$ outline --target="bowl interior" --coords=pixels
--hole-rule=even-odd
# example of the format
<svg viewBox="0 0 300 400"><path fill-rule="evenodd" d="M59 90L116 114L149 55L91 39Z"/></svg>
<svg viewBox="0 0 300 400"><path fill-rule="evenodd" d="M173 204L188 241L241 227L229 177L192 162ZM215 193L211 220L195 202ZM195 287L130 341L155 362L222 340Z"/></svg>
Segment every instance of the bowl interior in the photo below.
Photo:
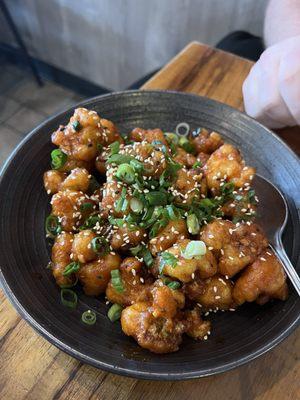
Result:
<svg viewBox="0 0 300 400"><path fill-rule="evenodd" d="M160 379L181 379L202 376L223 371L241 364L267 351L291 332L299 318L300 302L292 288L287 302L274 301L262 307L252 304L245 305L236 311L213 314L208 317L212 322L212 334L208 342L198 342L185 338L179 352L167 355L155 355L139 347L134 341L123 334L118 323L112 325L106 316L108 308L102 300L87 297L81 292L78 308L72 312L61 305L59 290L46 267L49 260L49 244L45 241L44 222L49 212L49 199L42 186L42 173L49 168L50 151L53 147L49 137L59 124L65 124L72 113L72 109L49 120L31 133L17 150L4 169L0 183L0 241L0 261L3 286L7 294L20 312L32 325L57 346L83 361L110 371L143 378ZM148 128L160 127L171 132L180 121L188 122L193 129L202 126L219 132L230 142L236 145L242 152L247 162L256 167L258 172L280 187L288 200L290 215L284 238L285 247L294 265L299 269L299 217L297 210L300 194L299 162L294 154L276 137L263 127L245 115L229 107L205 98L191 95L166 92L144 92L139 91L114 94L96 98L83 103L88 108L96 110L101 116L113 120L123 134L137 126ZM89 307L97 313L97 324L89 328L80 322L81 313Z"/></svg>

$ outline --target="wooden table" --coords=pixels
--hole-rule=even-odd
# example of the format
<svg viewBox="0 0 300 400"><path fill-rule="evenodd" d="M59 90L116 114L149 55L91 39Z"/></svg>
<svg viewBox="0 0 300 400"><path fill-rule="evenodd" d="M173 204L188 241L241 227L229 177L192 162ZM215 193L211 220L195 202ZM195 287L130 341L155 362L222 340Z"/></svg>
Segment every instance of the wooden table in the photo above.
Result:
<svg viewBox="0 0 300 400"><path fill-rule="evenodd" d="M0 399L7 400L27 399L32 400L65 399L126 399L130 400L169 399L200 399L211 400L220 399L233 400L238 399L247 400L254 399L275 400L300 399L300 364L297 358L300 348L300 332L295 332L280 345L270 352L249 364L221 375L184 382L162 382L145 381L122 377L101 371L81 363L62 352L42 338L17 314L3 294L0 291ZM189 45L148 82L144 85L142 89L167 89L191 92L207 96L229 104L234 107L242 109L242 101L241 86L252 65L250 61L222 52L194 42ZM296 151L300 151L299 135L289 129L280 133Z"/></svg>

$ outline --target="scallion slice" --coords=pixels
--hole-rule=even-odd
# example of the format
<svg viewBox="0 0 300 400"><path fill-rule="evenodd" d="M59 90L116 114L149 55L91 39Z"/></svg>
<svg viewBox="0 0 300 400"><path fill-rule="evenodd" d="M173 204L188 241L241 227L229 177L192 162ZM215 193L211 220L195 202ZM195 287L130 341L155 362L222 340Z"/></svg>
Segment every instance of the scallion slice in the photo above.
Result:
<svg viewBox="0 0 300 400"><path fill-rule="evenodd" d="M113 287L117 292L122 293L124 290L124 288L120 273L121 272L117 269L111 271L111 282Z"/></svg>
<svg viewBox="0 0 300 400"><path fill-rule="evenodd" d="M53 238L62 232L62 228L57 216L50 214L46 219L45 224L45 228L48 235L52 238Z"/></svg>
<svg viewBox="0 0 300 400"><path fill-rule="evenodd" d="M163 192L159 191L152 191L154 192L147 193L145 196L146 199L150 205L157 206L162 206L167 204L168 200L167 194Z"/></svg>
<svg viewBox="0 0 300 400"><path fill-rule="evenodd" d="M175 281L174 281L167 283L167 286L171 289L175 290L180 288L180 286L181 286L179 282Z"/></svg>
<svg viewBox="0 0 300 400"><path fill-rule="evenodd" d="M64 276L68 276L73 273L77 272L80 268L80 263L75 261L72 262L66 266L64 271L63 274Z"/></svg>
<svg viewBox="0 0 300 400"><path fill-rule="evenodd" d="M204 242L202 241L190 241L182 253L182 256L186 259L191 259L195 257L199 257L205 255L206 253L206 246Z"/></svg>
<svg viewBox="0 0 300 400"><path fill-rule="evenodd" d="M54 169L60 169L66 162L68 157L67 156L64 152L59 149L56 149L51 152L51 167Z"/></svg>
<svg viewBox="0 0 300 400"><path fill-rule="evenodd" d="M120 149L120 142L118 141L116 141L112 143L109 146L110 150L110 154L109 155L111 156L115 154L119 154L118 153Z"/></svg>
<svg viewBox="0 0 300 400"><path fill-rule="evenodd" d="M143 210L143 205L142 201L134 197L130 200L130 206L131 210L135 213L141 213Z"/></svg>
<svg viewBox="0 0 300 400"><path fill-rule="evenodd" d="M195 214L191 214L187 216L187 220L186 220L188 231L190 234L194 235L198 234L200 230L200 225L197 217Z"/></svg>
<svg viewBox="0 0 300 400"><path fill-rule="evenodd" d="M68 307L73 309L76 308L78 299L77 295L73 290L64 288L64 289L61 290L61 301L64 306Z"/></svg>
<svg viewBox="0 0 300 400"><path fill-rule="evenodd" d="M135 159L132 156L124 154L114 154L108 158L106 162L106 163L110 164L114 163L112 164L120 165L126 163L130 163L130 162Z"/></svg>
<svg viewBox="0 0 300 400"><path fill-rule="evenodd" d="M96 322L97 317L95 312L91 310L86 310L88 311L83 312L81 318L82 322L88 325L94 325Z"/></svg>
<svg viewBox="0 0 300 400"><path fill-rule="evenodd" d="M96 237L91 240L91 247L94 252L100 256L103 256L109 253L109 244L105 237Z"/></svg>
<svg viewBox="0 0 300 400"><path fill-rule="evenodd" d="M159 272L161 275L166 264L174 268L176 267L178 260L173 254L166 251L160 254L160 259Z"/></svg>
<svg viewBox="0 0 300 400"><path fill-rule="evenodd" d="M115 303L115 304L112 305L108 311L108 317L112 323L120 319L123 308L121 305Z"/></svg>
<svg viewBox="0 0 300 400"><path fill-rule="evenodd" d="M127 163L120 164L115 174L116 178L128 184L130 184L134 182L135 178L135 174L134 170L131 165Z"/></svg>
<svg viewBox="0 0 300 400"><path fill-rule="evenodd" d="M75 131L79 131L81 127L80 122L77 120L73 122L72 125Z"/></svg>

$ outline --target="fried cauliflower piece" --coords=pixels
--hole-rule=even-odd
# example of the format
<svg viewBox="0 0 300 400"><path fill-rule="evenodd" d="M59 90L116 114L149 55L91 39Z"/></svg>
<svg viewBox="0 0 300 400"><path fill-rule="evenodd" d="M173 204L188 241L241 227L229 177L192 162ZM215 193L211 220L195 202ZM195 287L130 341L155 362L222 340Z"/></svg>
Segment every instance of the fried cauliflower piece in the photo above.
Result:
<svg viewBox="0 0 300 400"><path fill-rule="evenodd" d="M43 178L45 190L47 191L47 194L53 194L57 193L60 189L63 182L67 176L67 174L63 172L56 170L49 170L44 173Z"/></svg>
<svg viewBox="0 0 300 400"><path fill-rule="evenodd" d="M200 234L200 239L206 243L207 247L211 247L215 250L221 250L224 246L226 244L230 242L232 238L230 232L237 227L231 222L232 221L216 219L204 226Z"/></svg>
<svg viewBox="0 0 300 400"><path fill-rule="evenodd" d="M118 140L122 140L116 128L113 123L105 119L101 119L95 111L90 111L84 108L76 108L69 122L65 127L61 127L52 134L52 142L57 146L72 159L86 161L91 161L97 156L98 152L97 144L106 145Z"/></svg>
<svg viewBox="0 0 300 400"><path fill-rule="evenodd" d="M154 256L158 253L167 249L177 242L178 239L184 239L188 237L188 233L186 224L185 220L171 220L165 227L161 229L156 237L150 240L149 244L149 248L151 252Z"/></svg>
<svg viewBox="0 0 300 400"><path fill-rule="evenodd" d="M127 306L139 301L147 301L151 297L150 294L152 279L147 279L144 275L142 269L142 263L134 257L128 257L123 260L120 266L120 272L122 283L123 283L124 291L118 292L114 287L110 281L108 285L106 291L106 297L110 302L115 303L122 305Z"/></svg>
<svg viewBox="0 0 300 400"><path fill-rule="evenodd" d="M236 282L233 291L233 298L239 306L245 302L251 302L256 301L260 304L264 304L269 300L273 298L282 300L286 300L288 293L288 287L286 281L286 275L282 266L276 257L270 250L266 250L256 259L254 263L248 266L242 273Z"/></svg>
<svg viewBox="0 0 300 400"><path fill-rule="evenodd" d="M123 250L123 251L127 250L132 247L136 246L146 239L145 238L147 235L145 229L138 227L140 228L130 228L127 223L126 225L119 228L117 228L117 229L113 234L111 241L111 247L115 250Z"/></svg>
<svg viewBox="0 0 300 400"><path fill-rule="evenodd" d="M232 298L233 285L231 281L219 275L216 275L204 280L198 279L185 285L184 287L184 291L186 295L189 299L198 303L203 307L203 310L226 310L234 306L233 296Z"/></svg>
<svg viewBox="0 0 300 400"><path fill-rule="evenodd" d="M219 260L219 273L232 277L255 260L260 253L268 246L268 242L261 228L256 224L246 225L248 224L242 224L235 228L235 229L231 236L232 236L231 240L226 244L224 245L222 254Z"/></svg>
<svg viewBox="0 0 300 400"><path fill-rule="evenodd" d="M153 297L152 301L146 302L138 302L123 310L121 316L121 323L122 329L125 334L134 338L140 346L149 350L155 353L167 353L177 351L182 340L182 335L186 328L184 323L177 314L178 308L178 304L172 292L172 290L165 286L161 287L155 287L153 290Z"/></svg>
<svg viewBox="0 0 300 400"><path fill-rule="evenodd" d="M213 132L209 133L206 129L202 128L199 134L191 140L191 142L194 146L196 150L197 153L203 153L210 154L212 153L220 147L224 143L219 133L215 132Z"/></svg>
<svg viewBox="0 0 300 400"><path fill-rule="evenodd" d="M211 191L216 194L219 193L221 185L225 181L233 183L236 188L241 188L250 185L255 173L255 169L253 167L245 166L245 163L237 149L231 145L226 143L216 150L209 158L204 168L208 186Z"/></svg>
<svg viewBox="0 0 300 400"><path fill-rule="evenodd" d="M86 217L93 211L94 203L89 197L82 192L70 190L65 190L54 194L51 200L52 210L52 214L58 217L60 221L63 230L70 232L79 227L83 222ZM91 207L84 210L82 210L82 205L87 203L91 204Z"/></svg>
<svg viewBox="0 0 300 400"><path fill-rule="evenodd" d="M140 128L136 127L138 128L133 129L129 135L129 137L132 141L138 142L146 141L151 144L153 143L151 142L158 141L165 145L169 145L168 144L161 129L158 128L154 129L148 129L148 130Z"/></svg>
<svg viewBox="0 0 300 400"><path fill-rule="evenodd" d="M184 166L189 169L190 168L194 165L197 160L195 156L185 151L183 148L179 147L176 149L176 153L173 159L176 162L183 165Z"/></svg>
<svg viewBox="0 0 300 400"><path fill-rule="evenodd" d="M200 194L202 193L201 189L203 178L202 173L199 174L192 170L188 170L185 168L181 168L183 169L178 170L176 180L173 185L175 191L174 193L176 197L175 202L180 203L186 204L190 204L193 200L193 199L198 200L200 199Z"/></svg>
<svg viewBox="0 0 300 400"><path fill-rule="evenodd" d="M215 258L211 251L207 250L205 255L188 259L184 258L182 254L190 241L191 240L186 239L180 240L170 248L165 251L176 257L177 261L175 266L165 264L163 268L163 274L172 278L177 279L182 282L189 282L195 278L196 274L203 277L213 276L217 271L217 263ZM162 263L162 256L160 255L155 258L154 264L152 268L154 275L158 274L160 264Z"/></svg>
<svg viewBox="0 0 300 400"><path fill-rule="evenodd" d="M88 263L82 265L78 273L78 280L82 283L85 294L91 296L97 296L102 293L104 293L110 280L111 276L111 270L118 269L121 263L121 259L119 255L114 253L110 253L106 255L101 257L100 257L95 260Z"/></svg>
<svg viewBox="0 0 300 400"><path fill-rule="evenodd" d="M59 171L68 173L75 169L76 168L83 168L89 171L92 171L93 167L93 160L89 161L80 160L74 159L69 156L68 157L66 163L58 169Z"/></svg>
<svg viewBox="0 0 300 400"><path fill-rule="evenodd" d="M243 220L247 220L252 217L256 215L257 204L255 199L252 199L252 194L253 192L245 190L241 190L236 194L234 199L230 200L222 206L221 210L226 217L231 217L232 219Z"/></svg>
<svg viewBox="0 0 300 400"><path fill-rule="evenodd" d="M92 248L91 243L93 239L97 236L92 230L83 230L78 233L74 235L74 238L72 248L73 259L74 261L78 261L81 263L85 263L93 260L97 258L97 254Z"/></svg>
<svg viewBox="0 0 300 400"><path fill-rule="evenodd" d="M207 337L210 333L211 325L210 321L206 321L202 320L199 310L196 308L192 309L194 310L187 310L185 313L185 320L186 328L185 332L186 334L194 339L198 340L207 339Z"/></svg>
<svg viewBox="0 0 300 400"><path fill-rule="evenodd" d="M52 253L51 258L52 262L51 265L52 273L56 281L59 286L71 286L75 281L75 275L73 274L64 277L63 273L67 265L72 262L70 257L72 249L73 235L67 232L63 232L58 235L55 239L52 249Z"/></svg>

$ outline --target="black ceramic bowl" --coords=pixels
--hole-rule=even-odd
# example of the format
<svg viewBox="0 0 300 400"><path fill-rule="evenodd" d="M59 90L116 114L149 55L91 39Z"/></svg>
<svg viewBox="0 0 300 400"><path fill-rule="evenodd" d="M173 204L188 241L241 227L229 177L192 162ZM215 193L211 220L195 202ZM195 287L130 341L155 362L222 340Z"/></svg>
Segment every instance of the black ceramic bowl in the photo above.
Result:
<svg viewBox="0 0 300 400"><path fill-rule="evenodd" d="M81 293L78 308L73 311L67 309L60 303L60 292L46 266L49 260L49 247L45 239L44 222L49 212L49 199L44 190L42 180L43 172L49 168L50 152L53 148L50 136L59 124L65 124L73 112L73 108L50 119L30 133L16 149L4 167L0 183L0 233L1 247L0 251L1 279L5 292L18 311L35 329L56 346L82 361L111 372L142 378L166 380L193 378L217 373L233 368L253 359L269 350L289 335L296 326L300 316L300 301L292 288L287 302L274 301L262 307L252 304L243 306L235 312L220 313L209 317L212 321L212 334L207 342L198 342L185 338L178 352L166 355L155 355L139 347L133 340L122 333L119 323L112 324L107 317L107 307L103 300L88 298ZM280 187L287 197L290 210L290 218L285 234L285 243L288 254L299 272L299 216L296 209L300 199L299 160L280 139L261 125L247 116L223 104L194 95L170 92L133 91L102 96L80 103L86 107L96 110L101 116L113 120L124 134L136 126L148 128L158 127L171 132L180 121L188 122L193 129L202 126L219 132L241 150L247 162L256 167L258 172ZM97 312L97 323L89 328L80 322L81 315L88 307Z"/></svg>

